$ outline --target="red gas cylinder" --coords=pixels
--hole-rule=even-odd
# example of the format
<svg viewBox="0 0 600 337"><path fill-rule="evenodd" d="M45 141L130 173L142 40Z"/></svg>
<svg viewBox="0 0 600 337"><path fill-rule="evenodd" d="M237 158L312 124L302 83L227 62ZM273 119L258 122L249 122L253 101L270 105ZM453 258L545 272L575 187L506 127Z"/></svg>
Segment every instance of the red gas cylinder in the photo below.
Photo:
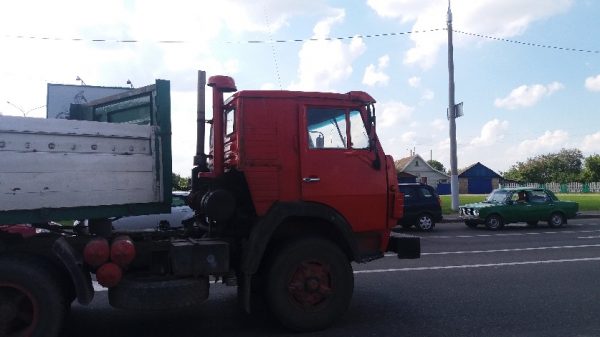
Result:
<svg viewBox="0 0 600 337"><path fill-rule="evenodd" d="M116 286L120 282L122 278L122 271L120 267L114 263L108 262L99 267L96 272L96 278L99 284L103 286L108 288Z"/></svg>
<svg viewBox="0 0 600 337"><path fill-rule="evenodd" d="M120 267L124 267L128 265L132 262L135 257L136 252L135 247L132 241L129 236L123 235L124 236L119 236L114 239L111 246L110 253L111 261L120 266Z"/></svg>
<svg viewBox="0 0 600 337"><path fill-rule="evenodd" d="M110 250L109 245L107 240L103 238L94 238L88 242L84 248L83 254L84 256L84 261L89 265L93 267L97 267L108 261L110 254Z"/></svg>

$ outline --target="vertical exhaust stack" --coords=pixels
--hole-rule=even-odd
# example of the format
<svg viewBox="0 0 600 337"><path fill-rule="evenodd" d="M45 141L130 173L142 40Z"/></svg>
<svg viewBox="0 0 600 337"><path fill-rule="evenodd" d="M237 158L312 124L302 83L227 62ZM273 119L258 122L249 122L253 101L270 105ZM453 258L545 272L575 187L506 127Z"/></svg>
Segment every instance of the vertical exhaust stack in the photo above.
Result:
<svg viewBox="0 0 600 337"><path fill-rule="evenodd" d="M193 160L193 166L191 177L191 187L192 193L199 190L198 176L200 172L208 172L207 157L204 151L205 143L205 125L206 121L205 110L205 97L206 75L206 71L199 70L198 73L197 98L197 130L196 153Z"/></svg>
<svg viewBox="0 0 600 337"><path fill-rule="evenodd" d="M192 192L199 192L201 189L199 177L215 177L223 174L224 170L224 102L223 93L238 91L233 78L226 76L211 76L208 81L208 86L212 87L213 107L212 132L212 171L209 169L207 160L208 155L204 153L205 135L205 125L206 121L205 112L205 95L206 75L205 71L198 71L198 93L197 116L197 139L196 154L194 157L194 166L191 177L192 183Z"/></svg>
<svg viewBox="0 0 600 337"><path fill-rule="evenodd" d="M200 166L200 171L208 171L206 159L206 154L204 153L205 139L205 97L206 75L206 71L199 70L198 73L197 104L197 136L196 153L194 157L194 166Z"/></svg>
<svg viewBox="0 0 600 337"><path fill-rule="evenodd" d="M209 78L208 84L213 90L213 130L212 134L213 140L213 176L221 176L224 172L224 102L223 93L237 91L233 78L226 76L213 76Z"/></svg>

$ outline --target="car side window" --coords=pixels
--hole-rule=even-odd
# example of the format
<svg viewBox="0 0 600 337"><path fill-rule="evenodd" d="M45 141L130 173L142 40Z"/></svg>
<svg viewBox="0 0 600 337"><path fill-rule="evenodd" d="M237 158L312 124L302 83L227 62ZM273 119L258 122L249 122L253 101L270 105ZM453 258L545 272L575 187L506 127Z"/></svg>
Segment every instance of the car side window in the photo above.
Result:
<svg viewBox="0 0 600 337"><path fill-rule="evenodd" d="M400 191L404 194L404 198L407 199L412 199L416 196L415 195L413 192L412 188L408 187L400 187Z"/></svg>
<svg viewBox="0 0 600 337"><path fill-rule="evenodd" d="M172 198L172 202L171 207L177 207L184 206L186 205L184 197L177 196L173 196Z"/></svg>
<svg viewBox="0 0 600 337"><path fill-rule="evenodd" d="M422 197L426 199L429 199L434 197L432 193L428 188L424 187L420 187L420 192Z"/></svg>
<svg viewBox="0 0 600 337"><path fill-rule="evenodd" d="M545 191L540 191L532 191L530 192L530 196L529 198L531 203L535 203L539 204L540 203L544 203L552 199L550 198L549 198Z"/></svg>

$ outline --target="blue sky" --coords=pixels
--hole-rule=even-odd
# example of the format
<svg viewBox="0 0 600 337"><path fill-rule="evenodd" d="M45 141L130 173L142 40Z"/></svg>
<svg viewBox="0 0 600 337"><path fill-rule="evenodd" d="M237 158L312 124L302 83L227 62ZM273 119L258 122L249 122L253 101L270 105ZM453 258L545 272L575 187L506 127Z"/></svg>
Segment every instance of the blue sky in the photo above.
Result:
<svg viewBox="0 0 600 337"><path fill-rule="evenodd" d="M352 90L368 91L378 102L378 131L385 150L397 159L407 156L412 149L428 160L432 156L449 168L448 122L445 116L448 99L446 24L447 0L382 0L344 1L310 0L133 1L109 0L82 5L81 1L25 1L0 3L0 40L3 45L0 66L0 113L6 115L23 114L11 102L33 117L45 117L45 108L33 109L46 103L46 83L78 84L77 75L90 85L125 86L128 79L136 86L151 84L157 78L171 80L172 94L174 171L188 176L195 147L195 91L197 70L233 76L239 89L285 89L346 92ZM505 171L513 164L539 154L559 151L563 147L581 149L585 155L600 153L600 47L597 36L600 32L600 2L588 0L453 0L452 4L454 30L514 41L591 51L585 52L535 47L454 32L456 100L464 103L465 115L457 120L458 167L466 167L478 161L496 171ZM365 37L384 33L404 33L385 37ZM162 40L178 40L182 43L158 43ZM114 42L125 39L140 41L136 43ZM303 40L275 43L270 40ZM102 38L109 42L92 42Z"/></svg>

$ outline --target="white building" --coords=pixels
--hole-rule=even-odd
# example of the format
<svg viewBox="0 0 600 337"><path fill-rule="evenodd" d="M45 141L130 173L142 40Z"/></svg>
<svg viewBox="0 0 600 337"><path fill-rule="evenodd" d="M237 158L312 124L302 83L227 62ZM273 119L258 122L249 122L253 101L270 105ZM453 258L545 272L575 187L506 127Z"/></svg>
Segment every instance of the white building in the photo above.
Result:
<svg viewBox="0 0 600 337"><path fill-rule="evenodd" d="M407 173L417 177L417 182L425 183L434 187L437 187L439 183L447 183L450 181L450 177L444 173L432 168L420 155L416 154L411 156L395 161L395 166L397 171Z"/></svg>

